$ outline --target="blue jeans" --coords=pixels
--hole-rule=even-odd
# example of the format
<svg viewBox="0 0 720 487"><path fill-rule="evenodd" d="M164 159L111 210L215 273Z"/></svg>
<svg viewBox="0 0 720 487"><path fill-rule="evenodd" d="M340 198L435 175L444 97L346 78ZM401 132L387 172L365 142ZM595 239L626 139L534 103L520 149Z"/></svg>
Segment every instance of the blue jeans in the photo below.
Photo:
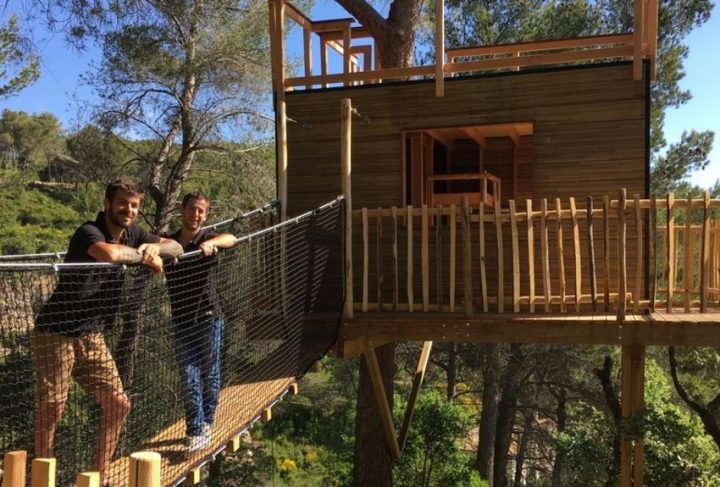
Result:
<svg viewBox="0 0 720 487"><path fill-rule="evenodd" d="M181 334L176 334L177 359L182 383L185 389L184 396L186 419L186 435L191 436L197 436L201 434L204 423L212 425L219 397L221 378L220 366L221 346L225 320L211 317L207 321L194 323L192 327L192 331Z"/></svg>

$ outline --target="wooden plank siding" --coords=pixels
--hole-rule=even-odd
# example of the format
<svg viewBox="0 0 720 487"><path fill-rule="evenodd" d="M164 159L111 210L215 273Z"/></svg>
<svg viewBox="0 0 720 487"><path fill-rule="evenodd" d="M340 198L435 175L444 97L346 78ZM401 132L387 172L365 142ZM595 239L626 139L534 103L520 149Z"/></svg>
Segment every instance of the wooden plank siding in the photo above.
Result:
<svg viewBox="0 0 720 487"><path fill-rule="evenodd" d="M630 63L526 72L447 80L444 98L435 98L432 82L415 82L287 93L287 114L294 123L288 123L288 215L296 215L313 208L340 193L340 98L350 97L354 108L371 123L356 117L352 133L353 198L354 208L403 207L405 189L402 138L402 131L432 127L470 126L498 123L529 121L533 123L532 149L534 161L521 164L520 200L530 196L538 205L541 198L596 197L608 194L614 197L621 186L627 188L628 195L638 194L645 198L647 122L645 118L647 81L633 81ZM503 188L503 196L510 197L512 185L510 180Z"/></svg>
<svg viewBox="0 0 720 487"><path fill-rule="evenodd" d="M564 209L570 209L569 197L576 197L578 211L584 210L587 195L600 202L605 194L616 200L621 187L626 188L629 200L636 194L646 199L647 155L645 151L648 128L646 117L647 81L633 81L631 63L611 64L453 79L446 82L444 98L435 98L432 82L415 82L287 93L287 113L294 123L288 123L288 215L295 215L314 208L340 193L340 99L349 97L362 118L355 117L352 136L352 195L354 208L404 208L406 190L403 132L438 127L469 126L513 122L533 122L534 135L523 137L520 154L520 173L517 212L524 212L529 198L537 212L546 197L551 218L558 197ZM423 287L420 238L421 217L414 218L412 289L407 289L407 221L402 215L398 219L399 302L407 307L407 294L415 296L415 312L422 309L422 297L429 292L434 309L438 291L442 296L442 308L448 311L450 282L448 217L444 217L440 230L441 251L438 256L435 237L430 238L426 268L431 270L428 289ZM485 234L488 310L495 313L498 308L498 254L493 209L485 209ZM512 162L502 165L502 138L489 143L484 155L484 169L503 177L504 234L511 234L506 201L512 197ZM562 219L567 305L574 308L574 234L570 215ZM475 311L483 310L478 221L472 222L472 285ZM554 220L548 222L553 310L559 310L559 292L557 226ZM521 297L529 295L527 225L526 219L518 223ZM383 239L388 251L382 250L384 282L395 282L392 240L394 229L391 217L384 220ZM503 259L505 310L513 309L512 248L510 238L504 238ZM544 308L540 232L534 233L536 307ZM611 294L617 291L617 228L611 220L610 251ZM628 290L636 289L636 241L632 237L627 243ZM604 234L595 227L596 269L604 270ZM582 255L581 292L591 295L589 261ZM455 302L458 312L462 311L463 275L459 266L455 276ZM376 279L370 279L367 290L362 290L362 279L355 279L355 296L377 296ZM363 269L361 240L354 239L354 269ZM391 308L395 298L392 285L380 290L382 302ZM586 219L580 220L580 248L587 249ZM627 213L628 235L635 235L633 214ZM455 256L462 256L462 239L457 234ZM376 275L377 259L370 259L368 274ZM375 243L377 227L370 224L368 239ZM601 271L598 276L598 300L603 300ZM601 205L596 205L596 221L602 222ZM356 220L355 234L362 235L361 220ZM534 220L535 229L541 228L539 215Z"/></svg>

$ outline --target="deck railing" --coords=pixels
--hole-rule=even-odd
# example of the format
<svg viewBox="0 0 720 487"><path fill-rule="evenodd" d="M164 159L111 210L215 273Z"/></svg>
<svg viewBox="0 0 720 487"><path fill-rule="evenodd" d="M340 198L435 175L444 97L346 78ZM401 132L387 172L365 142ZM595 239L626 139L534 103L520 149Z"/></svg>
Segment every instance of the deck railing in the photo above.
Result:
<svg viewBox="0 0 720 487"><path fill-rule="evenodd" d="M662 199L625 198L624 190L616 200L605 196L598 201L590 197L579 205L575 198L518 202L510 200L506 209L498 202L491 208L471 207L465 199L462 205L396 208L360 209L353 211L354 294L356 311L458 312L466 314L524 312L615 313L621 320L627 312L638 313L657 310L705 311L720 300L720 199L675 199L671 193Z"/></svg>

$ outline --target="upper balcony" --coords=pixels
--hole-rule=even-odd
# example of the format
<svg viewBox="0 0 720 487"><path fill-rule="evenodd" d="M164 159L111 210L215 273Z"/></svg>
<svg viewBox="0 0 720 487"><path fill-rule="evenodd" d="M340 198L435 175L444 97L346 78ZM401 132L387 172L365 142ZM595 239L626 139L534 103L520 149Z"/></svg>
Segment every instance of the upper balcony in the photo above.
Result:
<svg viewBox="0 0 720 487"><path fill-rule="evenodd" d="M637 80L642 79L642 61L647 58L651 65L650 74L654 77L657 46L658 0L634 0L634 24L632 32L567 39L557 39L498 45L446 48L444 34L443 0L436 0L435 11L440 13L435 23L435 63L401 68L383 68L378 62L377 45L369 30L351 18L314 21L286 0L270 0L270 23L273 78L276 92L320 88L331 86L351 86L400 79L420 79L435 78L437 96L443 96L445 77L465 73L475 73L502 69L518 71L530 67L605 60L633 60L633 77ZM287 19L302 29L303 49L302 76L287 77L285 71L285 31Z"/></svg>

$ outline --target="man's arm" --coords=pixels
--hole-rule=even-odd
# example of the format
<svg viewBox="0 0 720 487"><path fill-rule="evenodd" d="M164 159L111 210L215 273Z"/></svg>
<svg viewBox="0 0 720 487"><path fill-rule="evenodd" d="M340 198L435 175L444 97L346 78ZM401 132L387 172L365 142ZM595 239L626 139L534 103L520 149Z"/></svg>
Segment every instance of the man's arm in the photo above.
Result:
<svg viewBox="0 0 720 487"><path fill-rule="evenodd" d="M182 246L176 241L168 238L160 237L160 241L157 243L144 243L137 248L140 253L146 253L152 256L159 256L165 258L178 258L183 252Z"/></svg>
<svg viewBox="0 0 720 487"><path fill-rule="evenodd" d="M203 255L207 257L214 253L215 248L221 248L225 249L233 247L237 241L234 235L227 233L221 233L203 242L198 246Z"/></svg>
<svg viewBox="0 0 720 487"><path fill-rule="evenodd" d="M136 249L121 244L102 242L96 242L89 246L87 253L96 260L100 262L119 263L142 263L148 265L153 271L158 272L163 270L162 259L157 255L152 255L147 252L143 252L140 248Z"/></svg>

